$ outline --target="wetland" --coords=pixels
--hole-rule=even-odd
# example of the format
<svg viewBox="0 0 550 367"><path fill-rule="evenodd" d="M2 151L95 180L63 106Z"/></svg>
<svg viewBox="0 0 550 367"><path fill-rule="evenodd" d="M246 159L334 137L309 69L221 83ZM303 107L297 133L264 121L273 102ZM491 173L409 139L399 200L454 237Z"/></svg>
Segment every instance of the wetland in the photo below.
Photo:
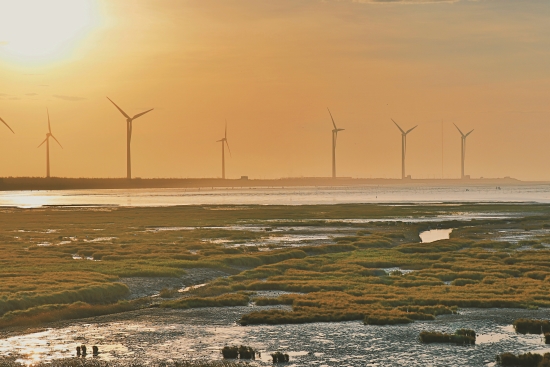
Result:
<svg viewBox="0 0 550 367"><path fill-rule="evenodd" d="M548 319L550 275L550 209L546 204L526 203L413 203L404 205L384 204L354 204L286 206L240 205L207 205L139 208L127 207L77 207L1 208L0 217L0 354L28 363L74 357L77 344L99 345L101 361L200 360L221 360L221 349L227 345L249 345L262 354L254 364L271 364L270 352L287 352L295 365L445 365L458 360L462 366L495 365L495 356L505 352L520 353L548 351L541 335L517 334L512 325L516 319ZM472 329L478 334L475 346L422 344L417 337L422 330L451 334L459 329ZM423 232L438 236L425 241Z"/></svg>

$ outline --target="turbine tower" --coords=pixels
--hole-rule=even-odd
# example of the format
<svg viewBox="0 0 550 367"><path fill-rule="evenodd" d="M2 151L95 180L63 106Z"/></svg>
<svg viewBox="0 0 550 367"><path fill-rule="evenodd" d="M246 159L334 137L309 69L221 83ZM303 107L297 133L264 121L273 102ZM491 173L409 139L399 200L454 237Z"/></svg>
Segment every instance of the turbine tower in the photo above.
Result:
<svg viewBox="0 0 550 367"><path fill-rule="evenodd" d="M454 124L457 129L461 135L461 179L465 179L465 164L466 144L466 139L474 130L472 129L469 133L465 134L460 130L456 124Z"/></svg>
<svg viewBox="0 0 550 367"><path fill-rule="evenodd" d="M344 131L344 129L338 129L336 125L332 115L329 109L327 108L328 111L330 115L334 128L332 131L332 178L336 178L336 148L337 136L339 131Z"/></svg>
<svg viewBox="0 0 550 367"><path fill-rule="evenodd" d="M13 134L14 132L8 124L0 117L0 121L11 131L12 131Z"/></svg>
<svg viewBox="0 0 550 367"><path fill-rule="evenodd" d="M226 122L225 129L225 133L224 138L221 139L216 142L221 142L222 152L222 179L225 179L225 146L226 144L230 154L231 156L231 152L228 144L227 137L227 120Z"/></svg>
<svg viewBox="0 0 550 367"><path fill-rule="evenodd" d="M59 145L62 149L63 149L62 145L60 143L51 132L51 126L50 121L49 112L47 109L48 121L48 133L46 133L46 137L44 141L38 146L38 148L44 144L45 142L46 144L46 153L47 173L47 178L50 178L50 158L49 151L50 147L49 140L50 137L54 139Z"/></svg>
<svg viewBox="0 0 550 367"><path fill-rule="evenodd" d="M411 131L415 129L418 125L415 126L407 131L405 131L392 119L391 119L400 131L401 131L402 135L402 179L406 179L405 159L406 155L406 151L407 141L406 143L407 136Z"/></svg>
<svg viewBox="0 0 550 367"><path fill-rule="evenodd" d="M143 115L153 110L153 109L148 110L144 112L137 114L131 118L118 106L109 98L107 97L112 104L126 117L127 127L127 179L131 179L131 153L130 146L132 134L132 125L134 120Z"/></svg>

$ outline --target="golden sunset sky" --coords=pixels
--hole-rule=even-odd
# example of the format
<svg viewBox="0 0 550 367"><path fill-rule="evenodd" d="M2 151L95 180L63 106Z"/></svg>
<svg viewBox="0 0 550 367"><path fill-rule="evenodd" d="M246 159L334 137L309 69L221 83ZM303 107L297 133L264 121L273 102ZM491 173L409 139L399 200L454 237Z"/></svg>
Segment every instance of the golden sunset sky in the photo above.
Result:
<svg viewBox="0 0 550 367"><path fill-rule="evenodd" d="M550 4L549 0L407 1L296 0L0 0L0 115L17 134L0 125L0 176L43 176L45 172L45 146L37 148L47 132L46 107L50 112L53 133L64 146L51 145L52 175L71 177L124 177L126 173L126 147L125 118L107 101L107 96L132 115L154 107L154 111L135 121L132 142L132 170L135 177L221 177L220 139L227 119L231 157L226 156L227 177L273 178L295 176L331 176L331 125L328 106L342 131L338 136L337 158L338 176L400 178L401 136L390 117L406 128L419 125L408 137L407 172L415 178L459 178L460 172L460 137L453 123L465 130L476 129L468 139L465 173L475 177L514 177L526 180L550 180Z"/></svg>

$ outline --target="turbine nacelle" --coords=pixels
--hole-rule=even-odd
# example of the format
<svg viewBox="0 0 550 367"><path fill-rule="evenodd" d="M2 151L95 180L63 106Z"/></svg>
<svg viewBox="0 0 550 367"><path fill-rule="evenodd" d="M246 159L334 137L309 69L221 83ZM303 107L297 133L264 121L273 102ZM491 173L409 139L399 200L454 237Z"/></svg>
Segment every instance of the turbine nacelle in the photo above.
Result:
<svg viewBox="0 0 550 367"><path fill-rule="evenodd" d="M392 118L391 120L401 132L403 137L404 136L405 136L415 129L415 128L419 126L417 125L410 129L406 131L404 131Z"/></svg>
<svg viewBox="0 0 550 367"><path fill-rule="evenodd" d="M463 133L457 125L453 123L454 125L457 129L461 135L464 139L468 137L474 130L473 128L470 132L469 132L465 134Z"/></svg>

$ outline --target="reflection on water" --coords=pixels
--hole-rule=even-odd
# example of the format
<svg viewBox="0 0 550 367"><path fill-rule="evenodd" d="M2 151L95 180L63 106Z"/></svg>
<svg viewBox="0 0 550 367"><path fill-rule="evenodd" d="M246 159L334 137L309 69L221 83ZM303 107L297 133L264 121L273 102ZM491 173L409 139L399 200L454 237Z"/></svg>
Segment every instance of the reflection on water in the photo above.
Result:
<svg viewBox="0 0 550 367"><path fill-rule="evenodd" d="M432 229L434 230L429 230L421 232L419 235L422 243L429 243L450 238L450 235L453 230L454 229Z"/></svg>
<svg viewBox="0 0 550 367"><path fill-rule="evenodd" d="M541 202L546 203L550 202L550 185L529 185L507 186L498 191L495 187L481 186L469 186L467 192L466 187L421 185L415 186L391 185L380 186L376 185L356 187L303 187L282 189L256 188L222 189L134 189L101 190L31 191L0 191L0 206L9 206L29 208L50 205L69 205L80 206L84 205L105 206L172 206L177 205L224 204L304 205L309 204L366 203L380 203L401 202L405 203L426 202Z"/></svg>
<svg viewBox="0 0 550 367"><path fill-rule="evenodd" d="M155 359L221 359L220 350L226 345L250 345L262 354L255 364L265 366L271 365L270 353L281 351L290 355L292 363L297 366L321 365L332 366L364 366L368 365L391 366L494 366L495 355L505 352L523 353L535 351L549 351L539 335L526 335L516 334L511 326L513 320L522 317L544 318L549 313L545 310L501 309L478 309L462 310L459 314L440 316L434 321L419 321L412 324L392 326L366 326L360 321L295 325L266 325L242 327L234 324L241 314L252 311L250 307L214 308L172 311L149 310L127 316L127 320L114 322L107 321L92 323L74 322L71 326L24 335L0 339L0 354L19 353L24 361L43 359L48 360L74 356L76 346L86 344L90 350L92 345L98 345L100 349L99 359L123 361L129 361L136 358L146 363ZM442 344L421 344L417 335L424 329L451 333L460 328L472 328L478 333L476 346L470 347Z"/></svg>

